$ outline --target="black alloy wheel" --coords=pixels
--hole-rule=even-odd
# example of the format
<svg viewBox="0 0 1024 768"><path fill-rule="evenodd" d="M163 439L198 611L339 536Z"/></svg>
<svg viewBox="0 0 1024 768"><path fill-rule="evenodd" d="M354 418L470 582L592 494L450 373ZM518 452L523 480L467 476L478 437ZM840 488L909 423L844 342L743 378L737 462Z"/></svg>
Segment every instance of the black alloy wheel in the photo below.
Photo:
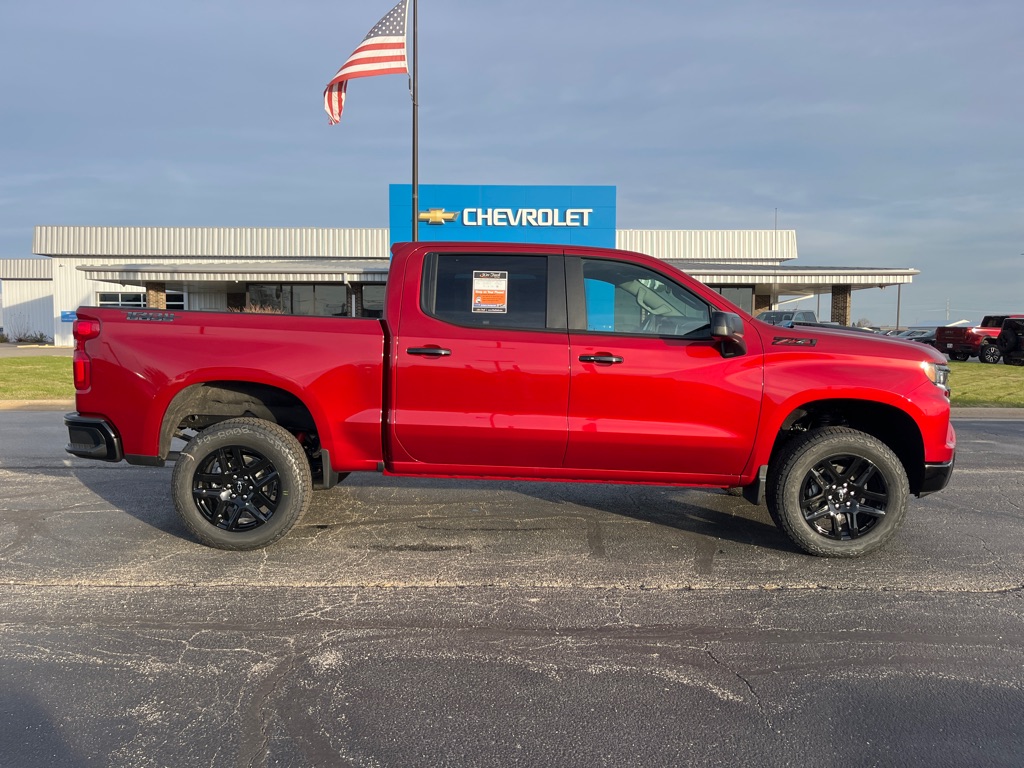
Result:
<svg viewBox="0 0 1024 768"><path fill-rule="evenodd" d="M838 557L860 556L884 546L896 532L904 517L909 493L906 471L900 461L886 445L872 436L847 428L832 427L813 431L792 440L779 457L769 475L767 501L774 520L798 547L811 554Z"/></svg>
<svg viewBox="0 0 1024 768"><path fill-rule="evenodd" d="M859 456L841 454L827 457L813 466L804 477L800 491L801 509L805 523L817 533L829 539L843 541L857 538L867 533L885 516L888 503L888 489L883 477L874 464Z"/></svg>
<svg viewBox="0 0 1024 768"><path fill-rule="evenodd" d="M227 531L247 531L268 522L277 510L282 498L280 475L272 462L256 450L240 446L226 446L208 454L193 475L192 486L193 499L199 511L210 524Z"/></svg>
<svg viewBox="0 0 1024 768"><path fill-rule="evenodd" d="M176 508L184 524L202 543L222 549L245 550L267 546L284 536L304 514L309 503L312 487L309 463L300 444L290 432L273 423L253 418L239 418L225 421L208 428L193 438L181 453L172 475L172 490Z"/></svg>

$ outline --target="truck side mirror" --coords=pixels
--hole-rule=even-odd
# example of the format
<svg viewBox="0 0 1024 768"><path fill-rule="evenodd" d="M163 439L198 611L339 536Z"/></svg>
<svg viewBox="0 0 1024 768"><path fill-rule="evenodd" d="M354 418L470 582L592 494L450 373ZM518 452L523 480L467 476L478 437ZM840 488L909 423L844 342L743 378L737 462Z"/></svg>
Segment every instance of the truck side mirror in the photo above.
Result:
<svg viewBox="0 0 1024 768"><path fill-rule="evenodd" d="M746 354L747 348L744 339L744 325L741 317L735 313L718 311L713 311L711 315L711 336L720 343L720 349L722 356L727 358Z"/></svg>

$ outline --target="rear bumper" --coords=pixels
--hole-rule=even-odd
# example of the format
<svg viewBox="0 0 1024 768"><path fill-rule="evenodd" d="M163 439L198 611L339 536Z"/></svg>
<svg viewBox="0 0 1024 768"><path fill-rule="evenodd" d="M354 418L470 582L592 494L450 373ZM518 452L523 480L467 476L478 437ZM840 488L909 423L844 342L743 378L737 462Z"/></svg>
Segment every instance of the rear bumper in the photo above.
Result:
<svg viewBox="0 0 1024 768"><path fill-rule="evenodd" d="M120 438L110 424L102 418L88 417L81 416L77 413L70 413L65 415L64 421L69 433L69 442L65 448L66 452L78 457L113 462L118 462L124 459Z"/></svg>
<svg viewBox="0 0 1024 768"><path fill-rule="evenodd" d="M978 356L980 349L980 345L975 345L964 343L943 343L939 342L934 345L939 351L948 354L952 353L965 354L972 356Z"/></svg>
<svg viewBox="0 0 1024 768"><path fill-rule="evenodd" d="M951 477L955 461L955 458L948 462L929 464L925 464L923 480L920 489L917 494L919 497L943 490L948 484Z"/></svg>

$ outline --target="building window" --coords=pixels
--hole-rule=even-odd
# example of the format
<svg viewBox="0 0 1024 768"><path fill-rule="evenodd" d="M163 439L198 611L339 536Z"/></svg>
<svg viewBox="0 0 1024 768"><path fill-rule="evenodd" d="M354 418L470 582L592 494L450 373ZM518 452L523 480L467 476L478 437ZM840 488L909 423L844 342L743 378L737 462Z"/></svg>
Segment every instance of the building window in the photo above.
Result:
<svg viewBox="0 0 1024 768"><path fill-rule="evenodd" d="M364 284L362 288L362 317L380 318L383 317L385 290L385 284Z"/></svg>
<svg viewBox="0 0 1024 768"><path fill-rule="evenodd" d="M279 312L283 314L315 316L348 316L348 287L342 284L249 284L248 289L248 307Z"/></svg>
<svg viewBox="0 0 1024 768"><path fill-rule="evenodd" d="M146 292L99 292L97 296L97 305L101 307L128 308L147 308ZM167 291L166 296L166 309L185 310L185 294L181 292Z"/></svg>
<svg viewBox="0 0 1024 768"><path fill-rule="evenodd" d="M724 286L715 288L715 290L728 300L742 309L750 313L754 312L754 286Z"/></svg>

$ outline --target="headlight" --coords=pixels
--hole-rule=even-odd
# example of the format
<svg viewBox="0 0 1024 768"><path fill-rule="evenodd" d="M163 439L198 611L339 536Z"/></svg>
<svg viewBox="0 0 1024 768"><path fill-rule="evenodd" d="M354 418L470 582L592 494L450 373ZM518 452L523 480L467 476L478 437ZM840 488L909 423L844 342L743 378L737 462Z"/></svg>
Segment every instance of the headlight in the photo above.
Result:
<svg viewBox="0 0 1024 768"><path fill-rule="evenodd" d="M927 361L921 363L921 367L928 379L937 386L948 392L949 390L949 380L950 368L946 365Z"/></svg>

